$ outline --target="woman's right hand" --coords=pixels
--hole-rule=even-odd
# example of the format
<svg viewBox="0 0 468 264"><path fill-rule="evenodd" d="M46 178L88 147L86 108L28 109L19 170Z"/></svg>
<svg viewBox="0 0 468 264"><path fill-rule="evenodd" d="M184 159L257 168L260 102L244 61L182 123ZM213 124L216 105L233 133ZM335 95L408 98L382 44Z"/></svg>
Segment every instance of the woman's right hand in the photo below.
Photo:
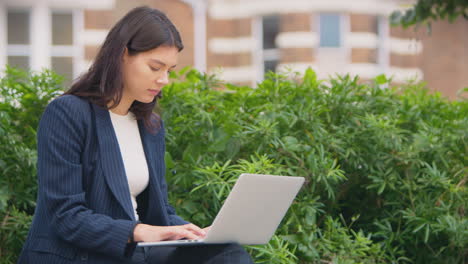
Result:
<svg viewBox="0 0 468 264"><path fill-rule="evenodd" d="M177 226L155 226L144 224L137 224L134 230L134 241L139 242L154 242L168 240L190 239L194 239L203 238L206 234L206 232L197 226L193 224L189 223L189 224Z"/></svg>

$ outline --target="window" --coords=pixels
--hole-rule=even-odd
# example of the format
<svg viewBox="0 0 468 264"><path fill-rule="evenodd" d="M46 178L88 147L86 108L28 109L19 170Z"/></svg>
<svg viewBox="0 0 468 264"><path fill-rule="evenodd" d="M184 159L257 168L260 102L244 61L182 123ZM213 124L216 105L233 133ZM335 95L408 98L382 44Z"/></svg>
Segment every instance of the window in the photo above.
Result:
<svg viewBox="0 0 468 264"><path fill-rule="evenodd" d="M52 28L51 41L52 45L51 50L51 69L65 78L64 83L65 87L68 87L73 79L74 75L74 44L75 42L74 37L73 16L73 12L61 11L53 11L51 15L51 24Z"/></svg>
<svg viewBox="0 0 468 264"><path fill-rule="evenodd" d="M26 6L25 4L15 5L12 0L11 6L6 7L0 6L0 13L4 14L5 32L5 50L0 51L0 61L13 67L29 70L40 71L44 68L50 68L65 78L63 85L66 87L70 85L72 80L79 75L81 70L85 70L83 40L81 34L84 29L84 24L83 9L73 7L67 8L61 5L56 8L49 6L48 1L39 1L37 5ZM3 63L0 68L4 67Z"/></svg>
<svg viewBox="0 0 468 264"><path fill-rule="evenodd" d="M7 10L7 64L13 67L25 69L26 70L30 68L30 46L31 42L30 37L30 10Z"/></svg>
<svg viewBox="0 0 468 264"><path fill-rule="evenodd" d="M277 36L279 32L280 18L278 15L271 15L262 17L262 32L263 62L264 74L270 71L275 72L279 61L279 51L276 45L275 41Z"/></svg>
<svg viewBox="0 0 468 264"><path fill-rule="evenodd" d="M342 47L341 30L341 20L339 14L320 14L319 18L319 22L320 28L319 27L320 37L320 47Z"/></svg>
<svg viewBox="0 0 468 264"><path fill-rule="evenodd" d="M327 75L336 73L343 74L347 71L347 67L350 61L350 50L347 46L345 39L346 34L349 32L349 16L345 14L335 13L323 13L316 16L316 23L318 27L317 29L319 36L319 46L316 52L316 57L318 73L321 78L327 76Z"/></svg>

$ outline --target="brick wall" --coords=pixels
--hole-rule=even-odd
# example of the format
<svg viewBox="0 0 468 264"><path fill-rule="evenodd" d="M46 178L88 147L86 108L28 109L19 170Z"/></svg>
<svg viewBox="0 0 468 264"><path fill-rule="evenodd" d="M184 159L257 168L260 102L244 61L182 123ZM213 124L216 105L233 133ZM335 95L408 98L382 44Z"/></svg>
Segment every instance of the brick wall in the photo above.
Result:
<svg viewBox="0 0 468 264"><path fill-rule="evenodd" d="M363 48L351 48L351 62L354 63L377 63L377 49Z"/></svg>
<svg viewBox="0 0 468 264"><path fill-rule="evenodd" d="M312 30L311 25L311 20L312 22L311 15L308 13L287 13L281 15L281 19L280 30L283 32L307 31L311 31Z"/></svg>
<svg viewBox="0 0 468 264"><path fill-rule="evenodd" d="M351 32L365 32L376 33L378 32L377 27L377 18L375 15L363 14L359 14L353 13L355 14L350 14L350 28Z"/></svg>
<svg viewBox="0 0 468 264"><path fill-rule="evenodd" d="M252 31L252 18L232 19L215 19L208 16L207 21L207 32L208 46L210 46L210 40L219 39L232 39L246 37L251 37ZM252 64L252 59L251 52L248 51L231 53L223 53L215 52L208 47L207 58L207 65L208 71L220 67L232 67L243 66Z"/></svg>
<svg viewBox="0 0 468 264"><path fill-rule="evenodd" d="M407 29L400 27L392 27L390 30L392 36L401 38L412 39L422 44L422 52L415 55L405 55L391 54L390 59L391 65L404 68L411 67L417 67L421 69L424 75L424 80L430 90L439 92L444 96L451 99L455 99L458 90L468 86L468 21L460 18L453 23L442 21L432 23L432 28L430 34L424 26L420 27L417 31L414 27Z"/></svg>
<svg viewBox="0 0 468 264"><path fill-rule="evenodd" d="M150 6L158 9L164 12L172 22L178 29L182 39L184 45L184 49L179 55L179 60L177 68L180 69L186 66L192 66L195 64L194 59L194 21L193 14L191 6L183 2L176 0L158 0L156 1L152 0ZM126 2L126 0L122 0Z"/></svg>
<svg viewBox="0 0 468 264"><path fill-rule="evenodd" d="M407 28L405 29L399 26L395 26L390 28L390 36L394 38L406 40L410 41L407 45L407 50L414 50L414 54L399 54L394 52L390 52L390 65L401 68L411 68L420 67L421 63L422 53L418 53L415 51L415 44L411 44L411 42L415 43L420 42L422 33L422 31L416 32L414 27ZM423 51L425 48L423 43L423 45Z"/></svg>
<svg viewBox="0 0 468 264"><path fill-rule="evenodd" d="M374 34L377 38L378 34L378 19L376 15L362 14L357 14L353 13L349 15L350 23L350 33L369 33ZM378 63L377 53L378 53L377 47L373 48L365 47L358 47L351 47L350 54L351 63L371 63L375 64Z"/></svg>
<svg viewBox="0 0 468 264"><path fill-rule="evenodd" d="M164 12L175 25L181 35L184 46L184 50L180 53L179 57L178 68L180 69L186 66L194 64L193 49L194 44L193 41L194 32L193 25L193 16L191 7L181 1L173 0L160 0L156 1L146 0L134 0L130 1L124 0L116 0L114 8L110 10L85 10L84 17L85 30L110 30L115 23L124 16L127 12L136 7L144 5L159 9ZM85 60L90 61L96 56L99 49L99 45L85 45Z"/></svg>
<svg viewBox="0 0 468 264"><path fill-rule="evenodd" d="M288 13L280 15L280 33L297 32L310 32L314 31L312 27L312 18L310 13ZM314 47L294 47L280 48L280 64L299 63L313 63L315 60L314 51ZM293 42L295 40L290 40Z"/></svg>
<svg viewBox="0 0 468 264"><path fill-rule="evenodd" d="M440 92L445 96L452 99L456 99L456 94L458 90L468 86L468 20L460 18L453 23L445 22L437 22L432 24L432 32L429 36L426 32L420 33L423 46L423 51L420 60L420 65L425 75L425 80L431 90Z"/></svg>
<svg viewBox="0 0 468 264"><path fill-rule="evenodd" d="M445 22L433 23L432 34L428 35L423 27L418 32L411 28L406 30L399 27L390 27L389 32L389 38L406 43L417 42L422 48L422 52L400 52L390 49L388 55L390 67L404 70L421 69L430 89L441 92L444 96L454 99L457 90L468 86L468 25L468 21L461 18L452 24ZM178 68L194 64L194 28L192 8L180 0L136 0L132 1L116 0L116 6L111 10L85 10L85 30L109 30L115 23L119 19L135 6L146 5L159 9L165 12L181 33L185 48L180 55ZM217 19L210 17L208 11L207 24L207 71L219 67L238 67L253 66L252 51L243 51L231 53L214 52L209 48L210 40L224 38L230 39L249 38L254 39L258 36L252 36L252 26L253 18ZM312 13L308 11L303 13L285 13L280 16L280 33L309 32L316 32ZM317 63L316 46L308 47L280 47L280 64L299 63ZM376 15L353 13L349 15L350 33L369 33L374 34L378 37L378 20ZM378 64L378 48L360 47L350 47L350 63L355 64ZM99 45L85 45L85 60L92 60L97 52Z"/></svg>
<svg viewBox="0 0 468 264"><path fill-rule="evenodd" d="M84 10L84 26L85 30L108 30L114 25L115 21L114 10ZM99 45L92 45L86 44L84 47L84 56L86 61L92 61L97 54L99 49Z"/></svg>

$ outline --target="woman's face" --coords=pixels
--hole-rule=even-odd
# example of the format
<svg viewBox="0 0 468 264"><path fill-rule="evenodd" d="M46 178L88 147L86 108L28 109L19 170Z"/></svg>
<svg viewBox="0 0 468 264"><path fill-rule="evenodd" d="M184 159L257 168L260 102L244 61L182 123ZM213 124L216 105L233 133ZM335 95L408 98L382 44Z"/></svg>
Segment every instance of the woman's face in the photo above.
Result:
<svg viewBox="0 0 468 264"><path fill-rule="evenodd" d="M135 100L144 103L149 103L153 101L155 96L157 96L165 85L170 81L168 80L170 71L174 69L177 63L178 57L178 48L171 46L159 46L157 48L130 56L126 49L123 60L123 78L124 84L122 100L132 103Z"/></svg>

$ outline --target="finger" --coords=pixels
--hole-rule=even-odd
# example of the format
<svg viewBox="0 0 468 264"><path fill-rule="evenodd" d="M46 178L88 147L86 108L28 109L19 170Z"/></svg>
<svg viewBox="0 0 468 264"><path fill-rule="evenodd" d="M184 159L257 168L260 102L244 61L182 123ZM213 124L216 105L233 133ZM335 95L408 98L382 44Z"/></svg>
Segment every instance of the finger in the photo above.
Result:
<svg viewBox="0 0 468 264"><path fill-rule="evenodd" d="M178 239L173 237L177 237L178 231L174 227L170 226L163 226L165 227L160 227L161 229L160 233L161 239L162 240L171 240Z"/></svg>
<svg viewBox="0 0 468 264"><path fill-rule="evenodd" d="M199 239L199 236L192 232L188 231L186 231L185 238L192 240L195 239Z"/></svg>
<svg viewBox="0 0 468 264"><path fill-rule="evenodd" d="M190 238L193 239L197 239L203 237L204 237L204 233L200 231L202 230L201 229L195 228L192 226L183 226L183 227L186 231L187 232L191 234L190 237L194 237L193 236L196 238Z"/></svg>
<svg viewBox="0 0 468 264"><path fill-rule="evenodd" d="M196 235L201 236L205 236L206 234L206 232L202 229L199 227L195 225L190 223L191 224L187 224L183 226L185 227L189 230L195 233Z"/></svg>
<svg viewBox="0 0 468 264"><path fill-rule="evenodd" d="M197 235L192 231L185 228L187 227L181 227L177 229L176 239L198 239L198 235Z"/></svg>
<svg viewBox="0 0 468 264"><path fill-rule="evenodd" d="M171 230L171 235L165 240L170 240L189 239L198 239L198 237L197 235L193 233L193 231L187 229L187 227L183 226L173 226L169 229Z"/></svg>
<svg viewBox="0 0 468 264"><path fill-rule="evenodd" d="M211 226L209 226L202 229L202 230L206 232L207 234L211 228Z"/></svg>

